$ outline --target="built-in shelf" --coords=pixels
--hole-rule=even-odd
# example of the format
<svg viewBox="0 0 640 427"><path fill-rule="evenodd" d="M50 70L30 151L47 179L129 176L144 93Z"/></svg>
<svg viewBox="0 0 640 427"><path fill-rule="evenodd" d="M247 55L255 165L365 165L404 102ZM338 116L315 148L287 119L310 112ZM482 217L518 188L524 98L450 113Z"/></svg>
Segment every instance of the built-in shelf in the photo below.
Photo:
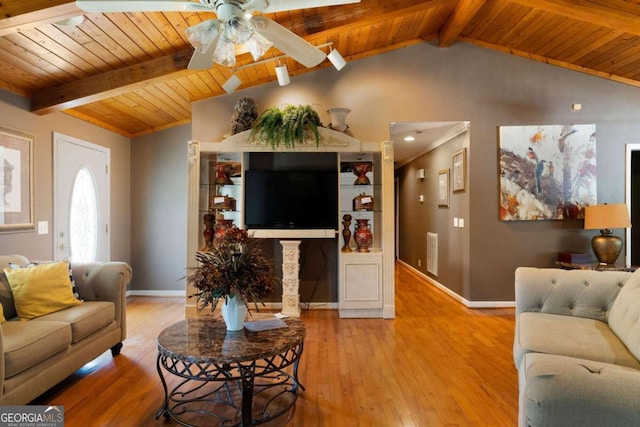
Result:
<svg viewBox="0 0 640 427"><path fill-rule="evenodd" d="M293 266L299 256L297 249L286 249L285 244L299 244L301 239L335 239L338 249L338 303L341 317L372 317L395 318L394 268L393 142L363 142L340 132L320 127L320 144L311 141L298 145L292 150L282 147L273 147L249 141L249 131L234 135L221 142L189 142L188 253L187 266L195 264L194 252L202 245L202 219L205 214L221 213L240 227L244 227L244 168L250 168L249 153L281 151L308 152L337 152L336 171L339 175L339 198L338 203L339 229L259 229L247 230L255 238L280 239L283 246L283 264L291 261ZM240 162L240 175L232 177L235 185L216 186L212 181L211 166L216 162ZM357 252L353 239L356 219L368 219L373 235L373 241L367 253ZM299 298L298 285L293 283L293 277L283 278L283 312L299 313ZM355 185L356 175L348 171L352 162L372 162L374 168L367 174L371 184ZM233 197L237 200L236 211L209 210L210 196L218 194ZM352 216L350 246L354 252L340 252L344 242L344 227L343 218L346 213ZM373 208L369 210L354 210L353 199L363 194L373 197ZM193 300L187 300L185 310L188 317L197 315Z"/></svg>
<svg viewBox="0 0 640 427"><path fill-rule="evenodd" d="M333 238L337 235L337 230L317 229L248 229L250 235L256 238L267 238L288 239L295 238L293 239L304 238Z"/></svg>

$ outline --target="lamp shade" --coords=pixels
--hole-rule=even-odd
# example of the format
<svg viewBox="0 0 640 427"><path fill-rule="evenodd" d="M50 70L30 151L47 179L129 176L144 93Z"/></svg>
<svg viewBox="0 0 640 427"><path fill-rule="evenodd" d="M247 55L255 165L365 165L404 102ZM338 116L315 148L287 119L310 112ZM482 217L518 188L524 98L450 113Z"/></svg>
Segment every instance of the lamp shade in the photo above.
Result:
<svg viewBox="0 0 640 427"><path fill-rule="evenodd" d="M620 204L607 204L588 206L585 209L585 220L584 229L605 229L624 228L631 227L631 224L628 209L626 204L622 203Z"/></svg>

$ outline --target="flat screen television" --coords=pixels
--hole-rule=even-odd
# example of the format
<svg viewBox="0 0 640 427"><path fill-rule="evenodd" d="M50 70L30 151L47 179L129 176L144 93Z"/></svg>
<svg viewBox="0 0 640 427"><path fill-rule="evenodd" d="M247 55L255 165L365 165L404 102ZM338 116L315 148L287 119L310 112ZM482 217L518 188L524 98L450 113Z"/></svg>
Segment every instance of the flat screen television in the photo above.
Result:
<svg viewBox="0 0 640 427"><path fill-rule="evenodd" d="M244 186L245 192L245 224L248 229L338 229L338 175L337 170L295 170L291 171L279 170L275 171L253 170L245 170Z"/></svg>

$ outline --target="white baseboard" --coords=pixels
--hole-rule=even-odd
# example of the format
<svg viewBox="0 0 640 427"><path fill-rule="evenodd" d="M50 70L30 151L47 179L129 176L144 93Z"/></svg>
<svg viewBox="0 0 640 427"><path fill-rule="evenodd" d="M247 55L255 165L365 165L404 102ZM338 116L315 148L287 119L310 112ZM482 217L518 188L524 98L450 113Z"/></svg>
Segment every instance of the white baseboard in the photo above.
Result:
<svg viewBox="0 0 640 427"><path fill-rule="evenodd" d="M457 301L469 308L510 308L515 307L515 301L470 301L440 283L412 266L399 259L396 261L414 273L427 281L427 282Z"/></svg>

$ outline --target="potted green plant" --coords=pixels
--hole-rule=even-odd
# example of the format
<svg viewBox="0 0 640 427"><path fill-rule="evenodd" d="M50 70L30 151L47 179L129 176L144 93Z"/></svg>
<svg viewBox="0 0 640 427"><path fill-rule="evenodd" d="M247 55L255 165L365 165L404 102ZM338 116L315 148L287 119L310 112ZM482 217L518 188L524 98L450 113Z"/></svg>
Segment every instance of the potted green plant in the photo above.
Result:
<svg viewBox="0 0 640 427"><path fill-rule="evenodd" d="M228 330L241 330L248 307L248 303L254 303L256 310L258 302L263 304L263 299L271 294L279 282L274 274L275 266L263 253L259 240L249 237L247 231L234 226L229 228L216 240L208 251L196 252L196 259L199 265L189 268L186 278L187 282L196 288L197 292L189 297L196 297L198 309L203 309L210 306L212 311L216 308L219 302L223 300L224 304L221 308ZM238 319L226 318L238 315Z"/></svg>
<svg viewBox="0 0 640 427"><path fill-rule="evenodd" d="M322 124L318 114L311 106L307 105L293 106L291 105L286 107L282 110L277 107L272 107L264 111L255 122L249 137L252 140L258 140L270 145L275 148L281 144L288 148L293 148L296 143L303 143L312 134L318 147L320 139L318 129Z"/></svg>

